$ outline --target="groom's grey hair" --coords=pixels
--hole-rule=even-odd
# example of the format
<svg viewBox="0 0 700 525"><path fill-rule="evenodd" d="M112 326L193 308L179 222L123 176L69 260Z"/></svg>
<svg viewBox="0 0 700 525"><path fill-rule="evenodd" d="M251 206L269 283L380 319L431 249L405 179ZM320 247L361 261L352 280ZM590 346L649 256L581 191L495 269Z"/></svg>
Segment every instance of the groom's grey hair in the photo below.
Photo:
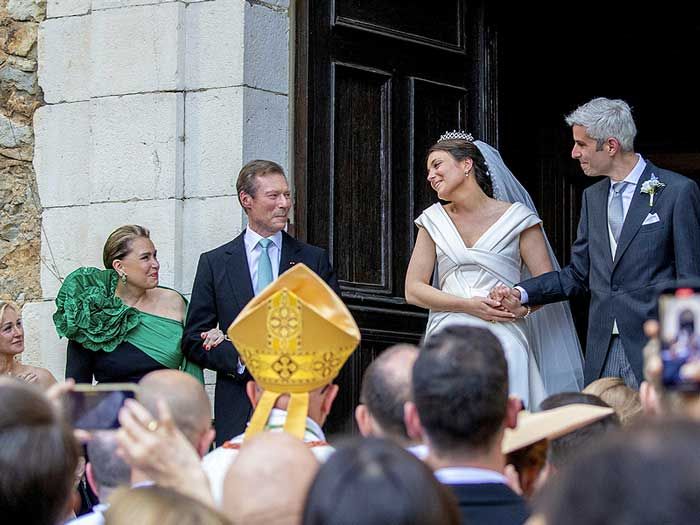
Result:
<svg viewBox="0 0 700 525"><path fill-rule="evenodd" d="M597 150L601 150L606 139L612 137L618 140L623 152L633 151L635 138L637 131L630 107L625 101L618 99L611 99L600 97L592 100L580 106L564 118L569 126L578 125L584 127L588 136L596 140Z"/></svg>

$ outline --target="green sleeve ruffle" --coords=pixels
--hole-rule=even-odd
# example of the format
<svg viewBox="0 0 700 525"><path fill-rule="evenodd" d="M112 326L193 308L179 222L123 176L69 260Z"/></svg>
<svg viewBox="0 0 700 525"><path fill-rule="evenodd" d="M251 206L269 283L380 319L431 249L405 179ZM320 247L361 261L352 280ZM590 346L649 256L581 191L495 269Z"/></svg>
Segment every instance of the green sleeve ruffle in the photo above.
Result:
<svg viewBox="0 0 700 525"><path fill-rule="evenodd" d="M114 295L118 279L117 273L113 270L102 270L91 267L84 267L74 271L66 277L56 298L57 312L52 316L58 335L76 341L86 348L95 351L102 350L110 353L125 339L127 335L140 321L140 312L126 305Z"/></svg>

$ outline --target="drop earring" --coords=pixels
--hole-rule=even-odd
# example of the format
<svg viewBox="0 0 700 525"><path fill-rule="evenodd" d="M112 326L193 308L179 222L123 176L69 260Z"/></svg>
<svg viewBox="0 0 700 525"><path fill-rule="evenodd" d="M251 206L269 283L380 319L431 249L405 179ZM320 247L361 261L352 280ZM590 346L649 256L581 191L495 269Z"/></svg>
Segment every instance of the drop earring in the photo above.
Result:
<svg viewBox="0 0 700 525"><path fill-rule="evenodd" d="M121 276L121 281L123 284L127 284L127 277L126 273L122 273Z"/></svg>

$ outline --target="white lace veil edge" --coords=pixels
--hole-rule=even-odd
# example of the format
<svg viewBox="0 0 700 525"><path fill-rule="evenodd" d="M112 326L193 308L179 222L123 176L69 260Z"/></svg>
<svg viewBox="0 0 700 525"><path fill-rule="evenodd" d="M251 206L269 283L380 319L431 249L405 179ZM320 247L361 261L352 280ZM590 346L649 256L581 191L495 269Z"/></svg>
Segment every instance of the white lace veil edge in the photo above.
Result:
<svg viewBox="0 0 700 525"><path fill-rule="evenodd" d="M538 365L547 396L566 391L580 391L583 386L583 361L581 349L568 302L559 302L545 306L528 316L529 344ZM529 194L504 163L500 154L495 148L481 141L473 141L485 158L492 181L495 199L523 203L537 215L537 210ZM545 241L552 266L556 271L561 269L543 229ZM524 264L522 275L523 280L532 276ZM518 283L506 283L512 285Z"/></svg>

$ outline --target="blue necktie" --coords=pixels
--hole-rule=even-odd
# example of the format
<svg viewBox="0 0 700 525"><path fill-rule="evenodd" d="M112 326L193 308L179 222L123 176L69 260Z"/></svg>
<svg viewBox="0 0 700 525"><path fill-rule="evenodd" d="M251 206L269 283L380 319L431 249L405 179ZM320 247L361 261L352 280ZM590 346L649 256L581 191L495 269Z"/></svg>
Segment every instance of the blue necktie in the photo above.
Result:
<svg viewBox="0 0 700 525"><path fill-rule="evenodd" d="M613 195L610 201L608 209L608 219L611 231L616 242L618 243L624 220L624 211L622 197L626 187L626 182L622 181L612 184Z"/></svg>
<svg viewBox="0 0 700 525"><path fill-rule="evenodd" d="M257 281L256 294L260 293L265 287L273 281L272 265L268 251L269 247L273 242L267 238L261 238L258 244L262 247L258 263L257 274Z"/></svg>

